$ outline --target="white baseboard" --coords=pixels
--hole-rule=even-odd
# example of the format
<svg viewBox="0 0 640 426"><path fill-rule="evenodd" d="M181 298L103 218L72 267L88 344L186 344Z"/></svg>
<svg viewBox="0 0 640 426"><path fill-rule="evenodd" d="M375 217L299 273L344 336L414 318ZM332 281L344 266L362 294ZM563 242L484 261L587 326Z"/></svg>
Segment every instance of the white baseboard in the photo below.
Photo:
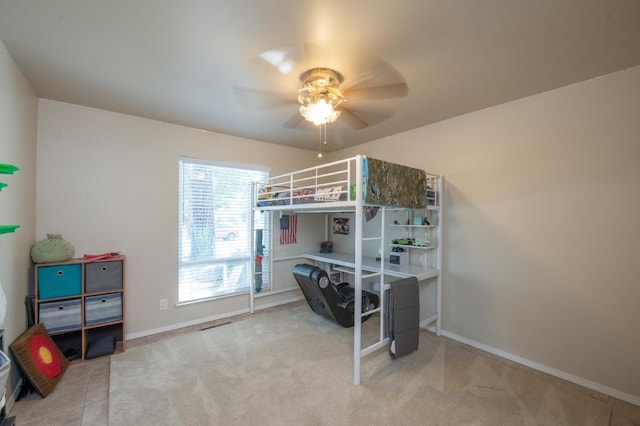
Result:
<svg viewBox="0 0 640 426"><path fill-rule="evenodd" d="M126 334L125 340L128 340L148 336L192 326L233 316L248 313L249 308L236 311L200 318L195 320L172 324L167 326Z"/></svg>
<svg viewBox="0 0 640 426"><path fill-rule="evenodd" d="M267 303L263 305L261 304L259 307L255 306L256 310L261 310L274 307L279 306L304 300L304 296L300 295L299 296L295 296L282 300L280 300L276 302Z"/></svg>
<svg viewBox="0 0 640 426"><path fill-rule="evenodd" d="M530 360L492 347L447 331L442 330L442 335L457 341L517 363L562 379L579 385L633 404L640 406L640 397L628 394L615 389L574 375Z"/></svg>
<svg viewBox="0 0 640 426"><path fill-rule="evenodd" d="M139 332L125 334L125 340L128 340L148 336L192 326L230 317L249 313L249 308L243 309L216 315L205 317L190 321L173 324L167 326L146 330ZM302 300L303 296L297 296L275 302L267 303L255 309L257 311Z"/></svg>

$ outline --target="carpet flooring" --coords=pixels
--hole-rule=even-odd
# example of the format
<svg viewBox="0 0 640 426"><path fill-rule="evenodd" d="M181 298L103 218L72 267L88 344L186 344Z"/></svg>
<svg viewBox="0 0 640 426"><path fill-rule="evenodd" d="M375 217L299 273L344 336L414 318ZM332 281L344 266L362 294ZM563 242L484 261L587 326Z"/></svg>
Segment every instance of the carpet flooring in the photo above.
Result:
<svg viewBox="0 0 640 426"><path fill-rule="evenodd" d="M392 360L384 349L362 358L361 385L353 385L353 329L345 329L315 314L305 305L297 305L292 308L257 314L217 327L188 332L136 347L111 357L109 400L109 425L385 425L611 425L612 410L608 397L507 361L443 337L421 330L419 350L408 355ZM363 337L377 332L378 320L373 318L363 325Z"/></svg>

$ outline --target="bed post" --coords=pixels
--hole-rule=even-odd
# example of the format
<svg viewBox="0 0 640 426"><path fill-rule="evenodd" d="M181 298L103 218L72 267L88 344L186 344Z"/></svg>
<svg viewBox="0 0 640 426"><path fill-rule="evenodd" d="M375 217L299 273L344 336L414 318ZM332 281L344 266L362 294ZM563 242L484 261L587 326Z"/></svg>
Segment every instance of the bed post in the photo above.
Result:
<svg viewBox="0 0 640 426"><path fill-rule="evenodd" d="M361 339L362 317L362 269L363 243L362 239L363 211L363 159L363 155L356 155L356 181L355 186L356 190L355 225L355 284L354 317L354 384L360 384Z"/></svg>
<svg viewBox="0 0 640 426"><path fill-rule="evenodd" d="M251 278L249 288L249 311L252 315L254 313L255 293L254 287L256 278L256 271L255 258L256 254L254 251L255 243L254 239L255 225L255 216L254 207L257 206L257 183L253 181L251 191L252 190L250 211L251 217L250 224L251 224L249 237L251 250Z"/></svg>
<svg viewBox="0 0 640 426"><path fill-rule="evenodd" d="M436 324L436 334L440 337L442 330L442 276L443 272L442 265L442 259L444 251L443 243L444 243L443 237L444 205L444 176L440 175L438 181L437 203L438 209L438 219L437 242L438 246L437 253L437 262L436 267L439 272L437 278L437 297L436 301L438 318Z"/></svg>

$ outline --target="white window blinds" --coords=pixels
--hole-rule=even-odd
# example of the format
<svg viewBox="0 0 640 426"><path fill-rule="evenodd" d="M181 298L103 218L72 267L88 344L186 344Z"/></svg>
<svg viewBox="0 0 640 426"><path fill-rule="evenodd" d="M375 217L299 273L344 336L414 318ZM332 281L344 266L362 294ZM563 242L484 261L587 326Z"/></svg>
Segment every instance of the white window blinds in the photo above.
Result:
<svg viewBox="0 0 640 426"><path fill-rule="evenodd" d="M251 200L252 182L265 180L268 176L267 171L218 163L196 158L181 157L179 171L180 175L179 198L179 303L184 303L247 292L252 281L251 272L252 251L251 244Z"/></svg>

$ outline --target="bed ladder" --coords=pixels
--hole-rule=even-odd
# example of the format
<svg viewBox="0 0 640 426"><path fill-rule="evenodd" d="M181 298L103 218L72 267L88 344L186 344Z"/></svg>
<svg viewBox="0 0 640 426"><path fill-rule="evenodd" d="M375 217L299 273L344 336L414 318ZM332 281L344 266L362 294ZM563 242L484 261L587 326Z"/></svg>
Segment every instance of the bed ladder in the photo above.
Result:
<svg viewBox="0 0 640 426"><path fill-rule="evenodd" d="M356 224L355 231L355 279L354 334L354 384L360 384L360 372L361 358L379 349L388 345L390 340L385 334L384 320L386 316L386 303L385 299L386 293L384 262L383 258L385 239L385 217L386 211L385 207L380 207L381 223L380 235L376 237L369 237L363 238L362 233L364 214L362 205L357 205L355 215ZM378 278L380 285L380 303L378 308L362 313L362 286L365 279ZM369 273L363 276L362 263L364 244L379 241L380 246L379 251L381 258L379 272ZM362 317L375 314L379 312L379 336L378 341L369 346L362 348ZM357 189L357 194L361 194L361 189Z"/></svg>

